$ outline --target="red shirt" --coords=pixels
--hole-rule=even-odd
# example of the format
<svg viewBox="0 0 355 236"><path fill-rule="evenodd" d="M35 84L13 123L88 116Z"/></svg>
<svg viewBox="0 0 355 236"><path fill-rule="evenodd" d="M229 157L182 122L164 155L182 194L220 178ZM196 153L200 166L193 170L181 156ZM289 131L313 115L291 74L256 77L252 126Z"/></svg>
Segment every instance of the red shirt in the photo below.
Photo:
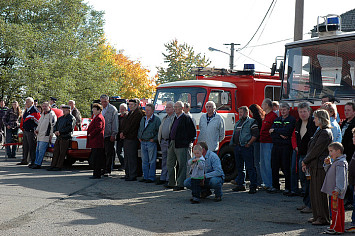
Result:
<svg viewBox="0 0 355 236"><path fill-rule="evenodd" d="M262 126L260 132L260 143L272 143L272 140L269 131L274 121L277 117L277 114L274 112L272 111L267 114L266 114L264 119L262 123Z"/></svg>

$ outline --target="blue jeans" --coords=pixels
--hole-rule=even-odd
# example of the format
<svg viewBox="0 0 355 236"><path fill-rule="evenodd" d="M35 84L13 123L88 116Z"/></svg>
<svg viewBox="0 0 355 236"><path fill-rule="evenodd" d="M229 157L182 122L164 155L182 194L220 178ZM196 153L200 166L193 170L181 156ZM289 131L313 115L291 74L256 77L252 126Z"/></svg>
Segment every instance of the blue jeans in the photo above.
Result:
<svg viewBox="0 0 355 236"><path fill-rule="evenodd" d="M156 172L156 168L157 148L157 143L153 142L142 141L141 144L142 162L143 178L147 180L149 180L148 179L153 181L155 180Z"/></svg>
<svg viewBox="0 0 355 236"><path fill-rule="evenodd" d="M272 143L260 143L260 150L262 150L260 153L260 170L262 179L266 187L272 187L272 178L271 159L271 153L273 145Z"/></svg>
<svg viewBox="0 0 355 236"><path fill-rule="evenodd" d="M222 197L223 193L222 192L222 186L224 182L223 178L221 177L213 177L209 178L206 178L203 187L201 187L201 192L204 192L209 190L212 189L214 190L214 193L216 197ZM189 189L191 189L191 178L187 178L184 182L184 186Z"/></svg>
<svg viewBox="0 0 355 236"><path fill-rule="evenodd" d="M6 143L14 143L15 141L14 139L13 141L13 136L18 134L18 128L12 129L8 129L6 126ZM6 146L6 153L8 158L14 158L16 157L16 153L17 145L13 145L9 146Z"/></svg>
<svg viewBox="0 0 355 236"><path fill-rule="evenodd" d="M254 165L256 170L257 180L257 185L260 186L263 184L263 183L260 171L260 142L255 142L253 143L254 149Z"/></svg>
<svg viewBox="0 0 355 236"><path fill-rule="evenodd" d="M238 145L235 148L235 155L236 167L238 171L238 174L236 180L235 180L238 186L242 186L245 185L245 180L244 163L248 173L250 181L250 186L251 188L255 188L257 187L257 183L256 172L254 165L254 161L253 146L247 147L246 147Z"/></svg>
<svg viewBox="0 0 355 236"><path fill-rule="evenodd" d="M45 153L49 144L49 142L39 141L37 141L36 153L36 157L34 165L35 164L41 166L42 164Z"/></svg>
<svg viewBox="0 0 355 236"><path fill-rule="evenodd" d="M299 191L298 180L298 172L301 170L298 168L297 153L294 149L292 153L291 164L291 191L295 193L297 193Z"/></svg>

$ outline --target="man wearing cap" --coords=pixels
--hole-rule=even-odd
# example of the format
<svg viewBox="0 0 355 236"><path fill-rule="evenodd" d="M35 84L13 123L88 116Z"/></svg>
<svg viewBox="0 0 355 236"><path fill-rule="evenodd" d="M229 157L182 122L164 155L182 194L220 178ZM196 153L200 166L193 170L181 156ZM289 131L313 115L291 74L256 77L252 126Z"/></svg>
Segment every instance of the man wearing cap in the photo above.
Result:
<svg viewBox="0 0 355 236"><path fill-rule="evenodd" d="M123 124L123 129L120 134L120 138L124 140L124 150L125 172L125 181L137 181L136 177L138 176L138 147L139 141L137 137L141 119L144 115L144 111L141 108L139 99L130 99L128 104L130 110Z"/></svg>
<svg viewBox="0 0 355 236"><path fill-rule="evenodd" d="M75 117L70 114L70 106L66 105L62 107L64 115L59 118L56 123L54 127L53 131L56 136L56 141L54 147L53 156L51 166L48 170L51 171L59 171L62 169L65 157L71 141L73 131L75 126L75 121L76 123Z"/></svg>
<svg viewBox="0 0 355 236"><path fill-rule="evenodd" d="M105 95L101 95L100 98L101 105L103 106L102 114L105 119L104 143L105 155L105 163L104 176L107 177L111 174L112 167L115 154L114 144L115 142L116 136L118 132L118 112L115 106L111 105L109 102L109 96Z"/></svg>
<svg viewBox="0 0 355 236"><path fill-rule="evenodd" d="M56 104L57 99L54 97L50 97L50 99L49 103L51 108L58 108L58 106Z"/></svg>

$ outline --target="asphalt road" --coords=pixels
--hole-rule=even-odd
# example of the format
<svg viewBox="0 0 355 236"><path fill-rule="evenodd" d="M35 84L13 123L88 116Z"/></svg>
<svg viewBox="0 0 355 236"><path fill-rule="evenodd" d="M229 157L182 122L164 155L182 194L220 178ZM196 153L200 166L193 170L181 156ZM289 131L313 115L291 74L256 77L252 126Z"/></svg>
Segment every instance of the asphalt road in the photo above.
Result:
<svg viewBox="0 0 355 236"><path fill-rule="evenodd" d="M44 169L34 170L30 169L26 166L16 166L20 159L5 160L3 150L0 150L0 235L129 235L320 235L324 230L325 226L313 226L306 222L312 214L301 214L295 209L302 204L301 197L286 197L281 194L271 194L261 191L251 196L246 192L236 193L231 190L232 186L229 182L223 186L224 194L222 202L214 202L213 197L203 200L201 204L190 204L191 192L187 190L175 192L153 184L134 182L126 182L119 178L125 173L121 171L114 171L112 177L95 180L89 179L92 173L86 163L75 164L71 169L59 172L49 172ZM351 212L346 212L346 226L350 222ZM44 166L48 166L50 160L45 160Z"/></svg>

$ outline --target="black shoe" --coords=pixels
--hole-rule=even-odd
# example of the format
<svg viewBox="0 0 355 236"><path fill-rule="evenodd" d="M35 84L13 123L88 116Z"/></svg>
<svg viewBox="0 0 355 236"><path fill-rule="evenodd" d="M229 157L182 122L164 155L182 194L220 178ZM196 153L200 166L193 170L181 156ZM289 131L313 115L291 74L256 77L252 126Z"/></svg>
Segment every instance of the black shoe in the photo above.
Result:
<svg viewBox="0 0 355 236"><path fill-rule="evenodd" d="M121 179L127 179L129 177L124 176L122 177L119 178Z"/></svg>
<svg viewBox="0 0 355 236"><path fill-rule="evenodd" d="M164 187L170 189L172 189L176 186L171 186L167 184L169 183L167 183L163 185Z"/></svg>
<svg viewBox="0 0 355 236"><path fill-rule="evenodd" d="M215 197L214 200L215 202L219 202L222 201L221 197Z"/></svg>
<svg viewBox="0 0 355 236"><path fill-rule="evenodd" d="M125 179L125 181L136 181L138 179L134 178L129 178Z"/></svg>
<svg viewBox="0 0 355 236"><path fill-rule="evenodd" d="M90 177L88 178L90 179L101 179L101 176L92 176Z"/></svg>
<svg viewBox="0 0 355 236"><path fill-rule="evenodd" d="M146 183L152 183L155 182L149 179L144 182Z"/></svg>
<svg viewBox="0 0 355 236"><path fill-rule="evenodd" d="M28 163L26 162L21 162L19 163L15 164L17 165L28 165Z"/></svg>
<svg viewBox="0 0 355 236"><path fill-rule="evenodd" d="M287 196L288 195L292 192L291 191L286 189L285 191L284 189L283 195Z"/></svg>
<svg viewBox="0 0 355 236"><path fill-rule="evenodd" d="M250 188L248 193L250 194L254 194L258 192L257 191L256 188Z"/></svg>
<svg viewBox="0 0 355 236"><path fill-rule="evenodd" d="M144 179L140 179L139 182L146 182L147 180L143 178Z"/></svg>
<svg viewBox="0 0 355 236"><path fill-rule="evenodd" d="M201 198L204 199L211 195L213 193L209 190L201 192Z"/></svg>
<svg viewBox="0 0 355 236"><path fill-rule="evenodd" d="M232 189L232 190L237 192L241 191L245 191L247 189L243 186L237 186Z"/></svg>
<svg viewBox="0 0 355 236"><path fill-rule="evenodd" d="M39 165L34 165L31 167L29 168L36 169L41 169L41 166Z"/></svg>
<svg viewBox="0 0 355 236"><path fill-rule="evenodd" d="M163 181L159 179L156 181L156 185L162 185L166 183L166 181Z"/></svg>
<svg viewBox="0 0 355 236"><path fill-rule="evenodd" d="M173 189L173 191L177 191L184 190L184 187L175 186Z"/></svg>
<svg viewBox="0 0 355 236"><path fill-rule="evenodd" d="M34 165L36 165L32 163L27 166L30 168L34 167Z"/></svg>
<svg viewBox="0 0 355 236"><path fill-rule="evenodd" d="M274 194L275 193L279 193L280 191L280 190L275 188L271 188L267 190L267 193Z"/></svg>
<svg viewBox="0 0 355 236"><path fill-rule="evenodd" d="M110 177L111 175L111 173L104 173L103 176L106 177Z"/></svg>
<svg viewBox="0 0 355 236"><path fill-rule="evenodd" d="M53 171L61 171L63 169L56 167L54 167L50 170Z"/></svg>

